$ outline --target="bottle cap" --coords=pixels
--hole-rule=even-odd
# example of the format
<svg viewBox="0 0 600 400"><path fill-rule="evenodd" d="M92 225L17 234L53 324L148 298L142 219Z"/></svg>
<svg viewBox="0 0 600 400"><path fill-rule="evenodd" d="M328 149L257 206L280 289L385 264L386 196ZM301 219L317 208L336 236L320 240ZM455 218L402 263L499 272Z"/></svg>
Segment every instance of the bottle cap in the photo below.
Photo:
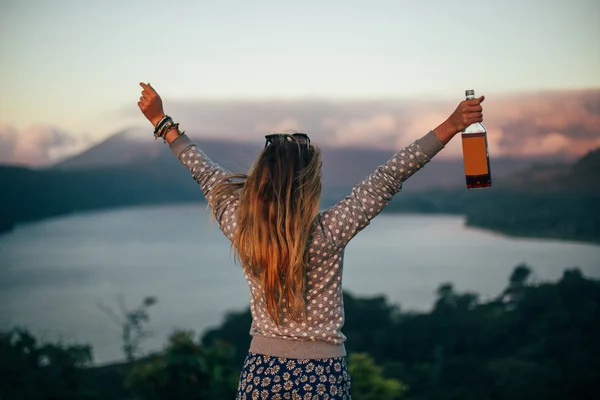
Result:
<svg viewBox="0 0 600 400"><path fill-rule="evenodd" d="M474 96L475 94L474 90L470 89L472 90L466 90L465 93L466 96Z"/></svg>

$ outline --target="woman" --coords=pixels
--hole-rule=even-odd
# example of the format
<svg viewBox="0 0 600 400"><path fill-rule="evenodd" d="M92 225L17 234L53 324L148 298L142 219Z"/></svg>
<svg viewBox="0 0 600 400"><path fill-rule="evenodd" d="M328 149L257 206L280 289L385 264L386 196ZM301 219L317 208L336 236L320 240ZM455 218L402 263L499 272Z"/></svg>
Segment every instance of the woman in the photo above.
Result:
<svg viewBox="0 0 600 400"><path fill-rule="evenodd" d="M350 379L346 367L345 337L341 331L344 321L344 313L341 281L342 277L344 250L351 239L369 224L401 189L402 183L428 162L458 133L471 124L482 121L482 98L462 101L449 118L433 130L400 151L352 190L348 196L324 212L317 212L321 190L321 167L320 152L305 134L267 134L265 146L247 175L230 174L209 159L195 143L188 138L164 112L160 97L149 84L140 83L143 89L138 106L155 128L155 138L163 138L181 162L188 167L204 194L223 233L230 239L236 258L240 263L250 288L250 307L253 321L250 332L252 342L241 373L237 399L273 398L290 399L309 398L350 399Z"/></svg>

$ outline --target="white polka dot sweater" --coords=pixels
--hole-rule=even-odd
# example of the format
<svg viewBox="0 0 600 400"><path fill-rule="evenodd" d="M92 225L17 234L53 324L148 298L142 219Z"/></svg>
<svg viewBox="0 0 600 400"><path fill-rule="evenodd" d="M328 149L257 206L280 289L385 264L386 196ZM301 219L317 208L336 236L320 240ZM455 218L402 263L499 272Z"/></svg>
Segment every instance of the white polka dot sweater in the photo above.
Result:
<svg viewBox="0 0 600 400"><path fill-rule="evenodd" d="M250 308L253 320L250 333L253 338L250 348L252 352L290 358L320 358L346 356L344 344L346 338L341 330L344 324L344 310L342 292L342 281L344 250L351 239L368 225L370 221L382 211L396 193L400 191L403 182L426 164L444 147L435 134L431 131L422 137L398 152L360 183L354 187L349 195L328 209L318 214L314 221L310 239L306 292L307 320L300 324L285 320L282 326L276 326L267 313L265 303L254 299L261 289L257 281L246 274L251 293ZM184 134L173 141L170 147L177 157L190 171L208 200L211 195L211 189L219 176L228 172L208 158L198 146ZM231 196L223 214L216 222L228 238L232 240L236 227L236 212L239 199L235 196Z"/></svg>

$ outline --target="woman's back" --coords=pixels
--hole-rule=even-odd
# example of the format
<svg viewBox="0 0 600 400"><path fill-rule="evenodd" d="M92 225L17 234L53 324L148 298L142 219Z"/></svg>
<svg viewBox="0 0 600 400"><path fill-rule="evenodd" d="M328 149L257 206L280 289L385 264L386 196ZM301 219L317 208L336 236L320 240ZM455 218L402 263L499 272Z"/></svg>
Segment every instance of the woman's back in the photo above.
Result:
<svg viewBox="0 0 600 400"><path fill-rule="evenodd" d="M422 138L397 153L354 188L348 196L313 219L307 246L308 261L305 273L305 287L304 296L306 307L305 321L299 322L285 316L277 325L268 312L261 281L245 267L244 274L250 287L250 307L253 319L250 334L253 338L249 351L261 354L268 354L279 357L306 358L340 357L346 355L344 344L346 339L341 330L344 324L344 312L342 288L344 249L353 237L368 225L373 218L380 213L402 186L402 182L424 166L443 146L431 131ZM183 134L171 144L171 149L190 170L209 201L214 200L211 191L228 173L208 158L193 141ZM239 192L233 192L224 198L217 213L217 221L222 231L230 240L234 240L238 228Z"/></svg>

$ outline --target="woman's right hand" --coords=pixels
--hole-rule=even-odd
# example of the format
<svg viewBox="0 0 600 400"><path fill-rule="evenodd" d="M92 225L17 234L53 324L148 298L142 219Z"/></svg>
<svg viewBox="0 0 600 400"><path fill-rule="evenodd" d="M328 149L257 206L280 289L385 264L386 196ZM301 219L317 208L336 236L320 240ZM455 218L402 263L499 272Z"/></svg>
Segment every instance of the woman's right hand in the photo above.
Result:
<svg viewBox="0 0 600 400"><path fill-rule="evenodd" d="M433 131L444 145L448 143L457 133L461 132L473 123L482 122L483 120L482 108L481 104L485 98L483 95L478 98L461 101L451 116Z"/></svg>
<svg viewBox="0 0 600 400"><path fill-rule="evenodd" d="M155 126L165 115L163 108L162 100L158 94L150 84L146 84L141 82L140 85L143 89L141 95L138 105L140 109L146 118Z"/></svg>

